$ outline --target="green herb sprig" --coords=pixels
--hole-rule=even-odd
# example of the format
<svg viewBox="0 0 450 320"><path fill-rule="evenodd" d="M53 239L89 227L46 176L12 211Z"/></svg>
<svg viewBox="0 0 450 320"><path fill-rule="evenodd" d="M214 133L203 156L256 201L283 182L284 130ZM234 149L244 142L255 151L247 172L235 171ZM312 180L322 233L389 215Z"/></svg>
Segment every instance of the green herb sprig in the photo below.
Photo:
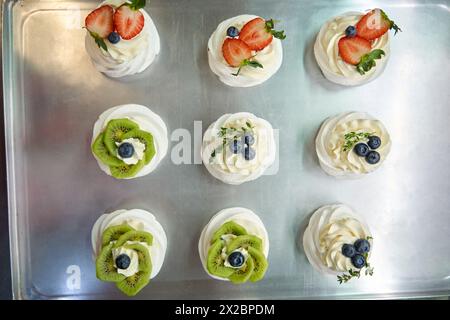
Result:
<svg viewBox="0 0 450 320"><path fill-rule="evenodd" d="M237 72L236 73L232 73L233 76L238 76L241 71L242 68L247 66L255 68L263 68L263 65L257 61L255 60L245 59L244 59L239 66L239 68ZM252 59L254 57L250 58Z"/></svg>
<svg viewBox="0 0 450 320"><path fill-rule="evenodd" d="M285 33L284 35L284 30L279 31L273 30L275 26L275 22L280 22L277 20L270 19L265 22L265 28L267 32L273 35L273 37L277 38L281 40L285 39L286 37Z"/></svg>
<svg viewBox="0 0 450 320"><path fill-rule="evenodd" d="M356 66L357 71L362 75L363 75L374 67L376 66L376 64L375 60L377 59L381 59L383 55L385 55L384 51L380 49L376 49L362 56L359 63Z"/></svg>
<svg viewBox="0 0 450 320"><path fill-rule="evenodd" d="M365 132L361 132L357 133L352 131L352 132L344 134L344 138L345 142L343 146L343 151L347 151L352 149L355 144L363 140L367 139L371 136L375 134L374 132L370 133Z"/></svg>
<svg viewBox="0 0 450 320"><path fill-rule="evenodd" d="M105 42L103 38L102 38L96 33L92 32L88 30L90 35L94 38L95 42L98 46L100 48L106 50L104 51L108 51L108 49Z"/></svg>
<svg viewBox="0 0 450 320"><path fill-rule="evenodd" d="M402 32L401 28L397 25L396 26L395 22L390 19L386 13L382 10L381 11L380 9L382 18L389 22L390 26L389 29L393 29L395 31L394 36L400 31L401 32Z"/></svg>

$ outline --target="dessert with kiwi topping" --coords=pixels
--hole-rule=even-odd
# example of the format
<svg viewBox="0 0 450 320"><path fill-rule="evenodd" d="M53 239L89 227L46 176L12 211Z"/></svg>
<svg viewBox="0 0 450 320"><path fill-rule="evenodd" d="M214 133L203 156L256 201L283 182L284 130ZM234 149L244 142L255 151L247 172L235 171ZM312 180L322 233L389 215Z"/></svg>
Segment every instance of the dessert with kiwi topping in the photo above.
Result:
<svg viewBox="0 0 450 320"><path fill-rule="evenodd" d="M92 230L92 245L95 258L96 275L99 280L115 283L116 287L128 296L133 296L140 292L159 272L162 266L167 246L167 239L163 228L151 213L140 209L133 209L129 210L118 210L111 213L102 215L96 222Z"/></svg>
<svg viewBox="0 0 450 320"><path fill-rule="evenodd" d="M219 280L230 281L236 284L244 283L248 281L255 282L262 280L265 275L269 265L267 259L269 246L267 232L262 222L257 215L248 209L244 208L228 208L217 213L204 228L200 237L199 244L199 254L205 271L212 277Z"/></svg>
<svg viewBox="0 0 450 320"><path fill-rule="evenodd" d="M91 147L95 158L96 158L101 169L108 174L118 179L129 179L145 175L153 171L165 155L168 147L167 134L167 129L161 118L146 107L138 105L129 104L116 107L109 109L102 114L97 121L94 127L93 138Z"/></svg>

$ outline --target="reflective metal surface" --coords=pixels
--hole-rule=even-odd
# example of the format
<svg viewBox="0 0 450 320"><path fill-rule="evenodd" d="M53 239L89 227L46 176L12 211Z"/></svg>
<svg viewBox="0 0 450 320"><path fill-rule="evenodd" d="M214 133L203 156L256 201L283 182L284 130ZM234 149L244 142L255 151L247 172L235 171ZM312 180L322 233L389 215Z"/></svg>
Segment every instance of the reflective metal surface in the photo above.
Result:
<svg viewBox="0 0 450 320"><path fill-rule="evenodd" d="M152 0L147 8L161 35L162 52L153 65L140 76L121 80L110 79L95 71L84 49L85 30L81 29L84 17L98 2L68 1L26 1L20 2L6 1L3 13L4 84L13 287L15 298L37 299L60 298L124 298L113 286L96 280L90 245L90 229L101 213L121 208L142 208L153 212L164 227L169 241L165 262L159 275L138 295L137 299L182 298L374 298L448 295L450 291L450 175L449 76L450 66L450 1L364 1L293 1L199 1ZM152 175L129 181L117 181L101 172L90 151L91 128L99 114L109 107L125 103L145 104L161 116L171 132L178 128L189 130L193 142L191 156L193 162L201 133L194 134L194 121L202 121L203 129L225 112L248 111L268 120L280 132L279 172L239 186L226 185L214 179L201 164L174 164L169 154ZM332 16L351 10L362 10L377 6L384 8L404 30L391 41L391 57L385 72L375 81L361 87L345 88L326 81L315 62L312 50L314 38L322 23ZM245 12L279 19L288 37L283 43L284 61L280 71L264 84L247 90L224 86L209 69L206 52L207 41L211 33L222 20ZM203 226L216 211L230 206L245 206L258 213L266 225L270 239L269 269L263 282L238 286L212 280L203 271L197 251L197 241ZM316 274L305 258L300 239L310 214L320 205L343 201L365 217L374 234L373 263L375 276L341 285L333 278ZM348 110L365 111L382 120L394 140L390 156L378 171L360 180L336 180L321 171L314 150L314 136L325 117Z"/></svg>

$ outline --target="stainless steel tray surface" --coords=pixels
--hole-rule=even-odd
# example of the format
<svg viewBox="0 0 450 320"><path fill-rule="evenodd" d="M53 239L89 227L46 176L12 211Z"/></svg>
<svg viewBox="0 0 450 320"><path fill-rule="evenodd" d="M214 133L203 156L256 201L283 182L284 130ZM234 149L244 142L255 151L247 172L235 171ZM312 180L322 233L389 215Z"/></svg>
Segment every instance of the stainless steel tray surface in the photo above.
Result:
<svg viewBox="0 0 450 320"><path fill-rule="evenodd" d="M33 299L75 298L80 299L124 298L114 286L96 279L90 244L91 227L100 214L122 208L142 208L153 212L164 227L169 241L165 262L160 274L135 298L139 299L186 298L374 298L448 295L450 291L450 158L449 127L450 15L449 1L339 1L262 1L219 0L199 1L153 0L146 6L161 35L162 52L152 66L139 76L120 80L109 79L95 70L84 48L84 16L99 3L95 1L6 1L3 8L4 89L13 283L14 298ZM202 132L194 129L194 121L201 121L203 130L223 113L248 111L268 120L279 132L279 169L277 173L240 186L227 185L213 178L201 164L176 164L171 161L171 152L178 143L176 128L190 131L192 142L191 161L198 150ZM313 56L313 43L320 26L331 17L350 10L364 10L370 7L383 7L404 30L391 41L391 58L385 71L378 79L364 86L347 88L330 83L322 75ZM117 181L101 172L90 151L92 127L99 114L110 107L125 103L136 103L148 106L163 118L173 136L168 155L152 175L129 181ZM233 88L223 85L209 69L206 50L209 36L223 19L245 13L278 19L288 38L283 43L284 59L280 71L262 85L251 88ZM258 213L268 229L270 240L269 269L264 280L258 283L236 286L209 278L201 267L196 245L202 228L215 212L230 206L245 206ZM340 286L334 278L317 274L307 261L301 245L301 237L310 215L319 206L337 202L347 203L365 217L374 235L372 263L376 274ZM366 111L384 122L392 137L393 146L390 156L378 171L359 180L338 180L328 176L320 169L314 149L314 138L321 123L326 117L348 110Z"/></svg>

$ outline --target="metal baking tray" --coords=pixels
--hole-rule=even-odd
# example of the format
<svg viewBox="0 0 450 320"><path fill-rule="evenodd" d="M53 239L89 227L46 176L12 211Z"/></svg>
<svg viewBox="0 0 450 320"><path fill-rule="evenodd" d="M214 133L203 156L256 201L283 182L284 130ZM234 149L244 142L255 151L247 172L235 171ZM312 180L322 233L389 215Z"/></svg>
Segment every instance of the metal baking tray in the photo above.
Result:
<svg viewBox="0 0 450 320"><path fill-rule="evenodd" d="M14 297L18 299L87 299L124 298L114 286L97 280L89 241L92 224L103 213L122 208L142 208L153 212L164 227L169 241L165 262L160 274L135 298L139 299L224 298L381 298L449 295L450 291L450 143L450 92L449 88L450 54L450 1L329 1L217 0L199 1L153 0L146 6L161 35L161 53L153 65L139 76L120 80L109 79L96 71L84 49L84 16L97 5L98 1L21 1L3 0L3 41L4 99L13 286ZM329 83L322 75L313 57L313 43L320 26L330 17L351 10L363 10L382 6L404 30L391 41L391 58L385 71L378 79L364 86L348 88ZM168 126L172 141L168 155L155 172L146 177L127 181L117 181L101 172L90 151L92 127L99 114L110 107L126 103L145 104L161 116ZM279 131L279 172L239 186L227 185L213 178L201 164L195 164L203 130L225 112L249 111L267 120ZM278 19L288 38L283 43L284 59L280 71L262 85L251 88L230 88L221 83L209 69L206 49L209 36L223 19L245 13ZM208 278L202 267L196 249L201 230L212 215L221 209L233 206L248 207L258 214L266 225L270 239L269 268L264 281L237 286ZM335 279L315 273L304 255L300 239L311 213L319 206L336 202L346 203L364 216L374 235L373 264L375 275L340 286ZM390 132L393 142L392 154L378 171L358 180L338 180L328 176L320 169L314 150L314 138L321 123L326 117L348 110L366 111L382 121ZM176 164L170 159L182 134L192 141L185 154L192 164Z"/></svg>

